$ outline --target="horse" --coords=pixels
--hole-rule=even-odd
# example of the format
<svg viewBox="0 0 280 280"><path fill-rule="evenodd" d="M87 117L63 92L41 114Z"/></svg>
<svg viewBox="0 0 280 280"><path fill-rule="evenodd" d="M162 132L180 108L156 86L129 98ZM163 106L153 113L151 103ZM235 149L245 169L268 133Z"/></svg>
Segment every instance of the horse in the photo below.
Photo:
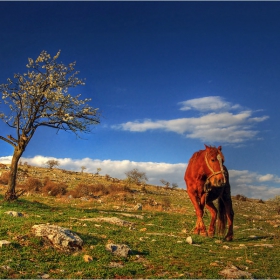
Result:
<svg viewBox="0 0 280 280"><path fill-rule="evenodd" d="M233 237L233 225L234 213L232 204L228 170L224 165L224 156L222 153L222 148L220 145L218 148L205 145L205 150L202 150L195 152L189 161L184 177L187 188L187 192L196 212L197 220L194 230L195 234L212 237L215 235L216 221L218 215L218 234L225 234L226 225L228 224L228 229L224 240L232 241ZM210 212L211 219L209 228L207 232L203 219L205 205ZM213 201L218 199L218 211L213 202Z"/></svg>

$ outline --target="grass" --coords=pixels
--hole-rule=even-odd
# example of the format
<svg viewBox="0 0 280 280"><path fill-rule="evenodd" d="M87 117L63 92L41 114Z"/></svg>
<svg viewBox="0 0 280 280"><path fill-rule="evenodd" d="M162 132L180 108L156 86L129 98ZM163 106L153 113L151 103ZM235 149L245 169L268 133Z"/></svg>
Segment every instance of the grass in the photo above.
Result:
<svg viewBox="0 0 280 280"><path fill-rule="evenodd" d="M279 257L279 241L280 217L274 209L278 206L271 202L260 203L255 200L240 201L233 198L233 202L235 213L235 233L233 242L223 242L221 237L207 238L191 234L196 220L194 210L184 190L170 190L153 186L146 186L145 191L141 191L141 186L130 186L130 191L110 194L89 199L71 198L67 196L54 197L38 193L22 196L17 202L9 203L3 201L4 185L0 199L0 240L10 240L11 245L0 248L0 278L54 278L58 279L67 278L81 279L86 278L149 278L153 279L168 278L184 279L189 278L225 278L218 273L229 265L235 265L240 269L251 273L253 278L280 278ZM84 240L84 245L81 251L70 253L61 252L53 248L43 240L34 236L31 229L34 224L49 223L69 228L80 236ZM126 244L133 250L133 254L126 258L116 257L106 250L105 245L109 242ZM83 218L116 217L135 223L134 228L118 226L103 222L81 220ZM76 179L67 174L68 185L70 190L77 185L76 181L93 183L85 175L73 174ZM7 211L15 211L23 213L24 217L11 217L4 213ZM37 177L43 179L48 170L35 168ZM144 206L142 211L133 210L136 203L140 203ZM122 216L127 213L144 216L142 220L137 217ZM192 236L194 243L191 245L186 242L186 236ZM92 257L93 261L85 263L84 254ZM97 183L110 184L100 176ZM209 225L209 215L205 215L205 222ZM61 176L54 176L60 180L67 181ZM60 173L56 169L53 174Z"/></svg>

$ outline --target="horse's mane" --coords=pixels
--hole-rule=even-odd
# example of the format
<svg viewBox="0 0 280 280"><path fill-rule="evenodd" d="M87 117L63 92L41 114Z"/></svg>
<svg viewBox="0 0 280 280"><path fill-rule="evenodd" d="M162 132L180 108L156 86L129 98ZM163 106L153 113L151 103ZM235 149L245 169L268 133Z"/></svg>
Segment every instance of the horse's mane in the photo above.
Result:
<svg viewBox="0 0 280 280"><path fill-rule="evenodd" d="M190 160L189 159L189 163L193 163L204 151L205 153L205 150L201 150L199 151L194 153Z"/></svg>

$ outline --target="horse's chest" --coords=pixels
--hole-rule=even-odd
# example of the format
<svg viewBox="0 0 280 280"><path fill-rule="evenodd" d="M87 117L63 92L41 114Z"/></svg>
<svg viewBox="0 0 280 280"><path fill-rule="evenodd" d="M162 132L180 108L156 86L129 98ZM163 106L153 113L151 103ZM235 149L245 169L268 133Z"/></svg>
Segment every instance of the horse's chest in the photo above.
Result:
<svg viewBox="0 0 280 280"><path fill-rule="evenodd" d="M224 188L225 187L211 187L208 191L207 200L210 201L216 200L218 198L222 195Z"/></svg>

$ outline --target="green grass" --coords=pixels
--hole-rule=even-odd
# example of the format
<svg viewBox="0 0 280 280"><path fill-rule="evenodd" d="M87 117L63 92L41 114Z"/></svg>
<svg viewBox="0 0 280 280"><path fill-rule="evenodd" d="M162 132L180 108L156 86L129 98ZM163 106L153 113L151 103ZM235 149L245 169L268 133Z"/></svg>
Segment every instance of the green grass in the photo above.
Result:
<svg viewBox="0 0 280 280"><path fill-rule="evenodd" d="M191 234L196 218L191 204L184 191L178 190L166 190L153 188L147 193L135 192L125 196L103 197L103 203L99 203L95 198L85 202L80 199L63 199L39 195L23 196L16 202L11 203L3 202L3 197L0 197L0 240L7 240L11 242L10 246L0 248L0 278L38 278L47 273L51 279L72 278L78 279L87 278L149 278L153 279L168 278L184 279L189 278L224 278L218 273L229 265L234 265L245 271L251 273L253 278L280 278L279 257L279 227L274 226L273 221L278 221L280 227L280 218L274 210L275 205L269 202L263 204L256 201L241 201L233 200L235 215L235 233L233 242L222 242L222 237L207 238ZM70 253L61 252L53 248L43 240L33 235L31 226L41 223L49 223L69 228L80 236L84 242L82 251ZM109 242L127 244L133 251L132 255L127 258L117 257L106 251L105 245ZM114 217L135 223L135 228L123 227L102 222L90 221L82 221L83 218ZM11 217L5 214L6 211L17 211L23 213L24 217ZM144 219L121 216L122 212L143 215ZM135 201L143 204L143 211L133 211ZM157 201L159 206L164 204L167 208L149 205L151 199ZM84 262L83 255L89 255L93 257L93 262ZM190 234L194 241L193 245L187 244L186 239ZM122 267L109 267L113 263L119 263ZM203 218L208 226L209 214ZM265 247L264 244L269 244L274 247ZM166 198L170 199L167 204Z"/></svg>

